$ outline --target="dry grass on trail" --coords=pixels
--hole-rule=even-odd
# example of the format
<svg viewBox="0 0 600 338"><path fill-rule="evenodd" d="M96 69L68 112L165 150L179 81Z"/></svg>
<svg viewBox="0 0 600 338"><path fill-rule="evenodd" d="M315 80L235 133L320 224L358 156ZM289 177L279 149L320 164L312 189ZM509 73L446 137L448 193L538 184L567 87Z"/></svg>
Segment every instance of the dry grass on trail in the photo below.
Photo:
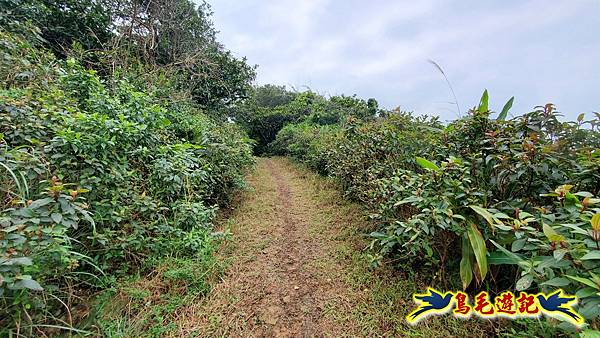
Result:
<svg viewBox="0 0 600 338"><path fill-rule="evenodd" d="M432 319L416 327L408 326L403 318L413 306L411 296L413 292L422 290L425 286L382 270L375 274L368 269L368 259L363 250L366 241L362 235L368 225L363 209L340 198L339 193L331 183L281 158L259 159L256 171L249 178L251 189L243 193L241 203L225 224L233 232L233 241L223 247L220 258L231 262L221 280L207 297L178 310L175 320L178 327L172 336L203 337L262 337L419 336L423 337L488 336L484 330L491 327L482 322L458 321L448 317Z"/></svg>

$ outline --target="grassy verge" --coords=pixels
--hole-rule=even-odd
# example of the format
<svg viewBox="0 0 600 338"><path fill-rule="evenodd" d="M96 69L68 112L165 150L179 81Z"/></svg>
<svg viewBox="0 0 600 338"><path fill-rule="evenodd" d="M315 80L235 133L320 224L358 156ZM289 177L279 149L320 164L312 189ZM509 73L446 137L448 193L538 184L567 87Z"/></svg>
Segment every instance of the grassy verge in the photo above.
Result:
<svg viewBox="0 0 600 338"><path fill-rule="evenodd" d="M235 198L230 209L223 209L218 213L215 228L219 230L214 232L207 231L202 240L190 239L190 242L196 241L200 247L193 256L175 252L163 257L150 257L146 262L145 274L137 274L114 282L112 287L105 290L94 299L88 318L82 324L86 329L103 337L155 337L178 336L178 321L179 313L193 304L201 303L219 281L231 260L224 253L232 253L237 245L231 239L232 219L229 218L231 210L240 203L240 198Z"/></svg>
<svg viewBox="0 0 600 338"><path fill-rule="evenodd" d="M251 283L254 278L265 278L263 273L273 267L260 268L261 256L264 264L265 254L276 238L291 235L275 228L282 206L277 199L278 191L272 178L263 164L250 178L253 188L243 193L237 208L219 223L226 233L233 233L233 240L222 240L228 236L210 239L201 254L191 257L168 257L156 263L149 274L126 279L99 297L92 315L102 336L112 337L147 336L153 337L172 336L236 336L262 324L247 322L260 307L253 300L263 298L265 289ZM551 336L556 333L535 331L536 322L532 321L519 327L510 321L458 320L449 315L430 318L412 327L404 318L415 306L411 295L424 291L434 279L433 268L398 264L372 268L368 247L369 239L365 234L372 230L367 210L343 198L336 184L298 165L290 165L286 159L275 159L283 171L292 170L290 182L294 188L295 212L302 210L309 226L305 229L314 246L318 244L324 250L305 268L316 273L313 277L342 287L325 290L329 293L321 312L327 320L323 335L343 328L351 336L456 337L476 337L501 336L521 337L541 335ZM223 276L226 266L228 272Z"/></svg>
<svg viewBox="0 0 600 338"><path fill-rule="evenodd" d="M222 272L224 267L223 263L214 256L214 249L222 239L211 239L206 249L201 253L192 257L167 257L160 259L148 274L132 276L120 281L113 287L100 294L95 301L90 319L98 333L105 337L161 337L176 330L174 319L178 309L198 301L210 291L211 286Z"/></svg>
<svg viewBox="0 0 600 338"><path fill-rule="evenodd" d="M351 321L354 326L359 328L358 332L365 336L441 337L479 337L502 334L501 324L497 322L478 320L459 320L447 315L428 319L415 326L410 326L404 318L415 306L411 294L422 292L426 289L431 278L424 273L390 266L371 268L371 259L367 247L370 241L365 234L372 230L366 209L343 198L336 183L307 170L301 165L294 164L295 169L302 172L319 206L315 212L310 231L316 233L329 233L335 240L336 244L332 251L336 262L343 262L345 283L352 288L351 293L357 296L350 312L337 311L339 307L334 303L324 312L338 323L347 325Z"/></svg>

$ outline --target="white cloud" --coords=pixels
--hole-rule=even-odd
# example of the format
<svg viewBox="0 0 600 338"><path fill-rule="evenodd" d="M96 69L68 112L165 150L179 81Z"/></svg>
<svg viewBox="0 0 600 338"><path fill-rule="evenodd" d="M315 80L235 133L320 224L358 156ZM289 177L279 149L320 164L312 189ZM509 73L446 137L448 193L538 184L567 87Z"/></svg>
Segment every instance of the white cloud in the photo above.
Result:
<svg viewBox="0 0 600 338"><path fill-rule="evenodd" d="M399 104L406 108L424 112L453 108L440 102L449 101L449 93L439 73L425 61L430 58L440 62L453 82L463 108L473 103L485 86L491 89L492 98L517 95L516 108L523 110L551 99L566 105L562 110L598 110L600 103L596 95L590 96L587 102L580 102L581 97L591 93L590 86L597 88L600 83L600 71L592 63L593 57L600 55L600 46L595 36L594 10L600 9L600 3L589 1L509 1L494 4L476 1L355 1L312 0L308 1L245 1L221 0L213 4L216 26L225 45L241 56L247 56L250 62L259 64L258 83L290 84L298 87L305 85L322 92L354 94L374 96L389 107ZM581 86L577 93L563 91L566 84ZM447 118L453 117L452 113L440 111L440 115ZM589 65L590 69L580 67L581 63ZM577 73L573 69L589 71ZM571 36L564 31L573 30Z"/></svg>

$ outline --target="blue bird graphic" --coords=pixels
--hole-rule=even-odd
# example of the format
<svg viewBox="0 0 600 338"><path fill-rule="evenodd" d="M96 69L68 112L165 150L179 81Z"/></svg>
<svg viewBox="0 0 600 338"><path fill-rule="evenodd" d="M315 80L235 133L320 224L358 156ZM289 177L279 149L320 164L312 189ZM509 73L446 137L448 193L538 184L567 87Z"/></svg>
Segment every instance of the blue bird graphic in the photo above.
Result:
<svg viewBox="0 0 600 338"><path fill-rule="evenodd" d="M573 319L574 323L581 323L583 320L583 318L573 310L569 303L576 302L577 298L573 296L563 297L563 293L562 290L558 290L553 293L547 296L547 297L541 294L537 295L537 298L541 307L548 312L559 312Z"/></svg>
<svg viewBox="0 0 600 338"><path fill-rule="evenodd" d="M407 320L412 323L417 321L421 317L425 316L431 311L438 314L441 313L448 308L452 301L453 295L450 291L444 294L432 288L428 288L428 293L424 294L418 294L414 295L414 299L419 306L418 308L407 316Z"/></svg>

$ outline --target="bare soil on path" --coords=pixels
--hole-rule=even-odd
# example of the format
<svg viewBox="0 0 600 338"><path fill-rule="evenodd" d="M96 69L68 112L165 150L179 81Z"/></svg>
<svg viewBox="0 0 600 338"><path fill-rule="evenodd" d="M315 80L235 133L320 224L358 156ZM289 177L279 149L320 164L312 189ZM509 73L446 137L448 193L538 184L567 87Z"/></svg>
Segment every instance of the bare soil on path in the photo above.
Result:
<svg viewBox="0 0 600 338"><path fill-rule="evenodd" d="M223 227L232 233L232 240L223 246L219 258L229 263L222 278L208 295L178 311L175 320L178 328L173 336L184 337L339 337L388 336L464 336L464 322L458 324L450 319L436 319L422 328L408 327L402 317L413 307L411 294L421 288L412 281L381 271L374 273L368 270L368 260L363 250L366 243L362 233L368 230L365 211L356 205L343 200L334 186L316 175L297 167L284 158L264 158L258 160L257 168L248 178L250 188L243 193L237 207ZM476 331L467 331L473 335L484 334Z"/></svg>
<svg viewBox="0 0 600 338"><path fill-rule="evenodd" d="M340 275L342 269L335 260L335 253L330 250L337 247L334 229L324 229L315 215L320 206L311 196L311 191L306 186L305 178L284 159L260 159L255 173L249 179L252 190L246 194L244 203L231 215L232 231L237 245L234 249L232 264L227 270L221 283L217 285L205 302L189 308L180 317L185 324L179 326L183 336L194 333L200 336L235 336L304 337L353 335L351 326L340 327L326 315L327 310L348 311L352 306L351 288L344 283Z"/></svg>

